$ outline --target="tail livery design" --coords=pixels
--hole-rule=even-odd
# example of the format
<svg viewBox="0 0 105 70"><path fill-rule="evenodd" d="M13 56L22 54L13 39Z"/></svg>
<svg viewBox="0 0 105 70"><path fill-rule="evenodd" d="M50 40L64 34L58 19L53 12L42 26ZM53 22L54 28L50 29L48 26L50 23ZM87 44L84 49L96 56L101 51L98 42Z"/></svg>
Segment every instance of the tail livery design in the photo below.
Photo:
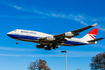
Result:
<svg viewBox="0 0 105 70"><path fill-rule="evenodd" d="M93 30L88 33L89 36L95 40L95 38L98 32L98 29L94 28Z"/></svg>
<svg viewBox="0 0 105 70"><path fill-rule="evenodd" d="M99 29L95 28L87 34L81 39L86 41L95 40L96 36L98 32L98 30Z"/></svg>

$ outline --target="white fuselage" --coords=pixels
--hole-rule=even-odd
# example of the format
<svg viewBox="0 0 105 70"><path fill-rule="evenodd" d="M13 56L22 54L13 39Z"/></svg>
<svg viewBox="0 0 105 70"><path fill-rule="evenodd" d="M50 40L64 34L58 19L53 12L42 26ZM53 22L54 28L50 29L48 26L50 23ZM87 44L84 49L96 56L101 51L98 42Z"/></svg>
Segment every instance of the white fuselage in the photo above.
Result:
<svg viewBox="0 0 105 70"><path fill-rule="evenodd" d="M40 38L42 38L50 36L54 36L52 35L40 32L27 30L17 29L13 31L12 31L6 34L9 36L17 40L27 41L32 42L43 44L47 45L45 44L49 43L45 41L46 42L41 42L37 39ZM90 43L80 38L66 38L64 39L68 40L60 45L70 46L83 45L89 44L93 44L95 43Z"/></svg>

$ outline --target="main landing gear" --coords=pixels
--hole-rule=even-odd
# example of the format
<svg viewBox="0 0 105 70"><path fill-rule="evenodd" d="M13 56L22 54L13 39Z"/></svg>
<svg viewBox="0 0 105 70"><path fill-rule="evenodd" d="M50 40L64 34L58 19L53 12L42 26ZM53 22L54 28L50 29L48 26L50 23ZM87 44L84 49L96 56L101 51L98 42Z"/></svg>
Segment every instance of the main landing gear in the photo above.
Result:
<svg viewBox="0 0 105 70"><path fill-rule="evenodd" d="M16 43L18 46L18 39L16 39Z"/></svg>
<svg viewBox="0 0 105 70"><path fill-rule="evenodd" d="M55 50L59 47L56 45L52 47L54 48L52 49L56 49Z"/></svg>

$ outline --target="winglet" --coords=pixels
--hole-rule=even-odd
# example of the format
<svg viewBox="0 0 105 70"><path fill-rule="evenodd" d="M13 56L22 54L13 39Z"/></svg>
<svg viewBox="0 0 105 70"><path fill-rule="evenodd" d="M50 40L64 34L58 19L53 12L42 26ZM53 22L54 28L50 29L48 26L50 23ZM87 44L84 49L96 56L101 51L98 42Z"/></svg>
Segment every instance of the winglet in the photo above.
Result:
<svg viewBox="0 0 105 70"><path fill-rule="evenodd" d="M94 24L90 26L94 26L93 27L97 25L97 23Z"/></svg>

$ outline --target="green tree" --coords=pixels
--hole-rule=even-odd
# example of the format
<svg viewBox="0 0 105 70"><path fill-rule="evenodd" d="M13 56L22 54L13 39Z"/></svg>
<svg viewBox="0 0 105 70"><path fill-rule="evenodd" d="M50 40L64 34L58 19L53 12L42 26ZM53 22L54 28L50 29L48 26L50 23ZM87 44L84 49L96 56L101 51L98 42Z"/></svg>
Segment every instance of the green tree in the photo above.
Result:
<svg viewBox="0 0 105 70"><path fill-rule="evenodd" d="M92 57L91 61L93 62L90 64L92 70L105 70L105 51L104 53L100 53L93 57Z"/></svg>
<svg viewBox="0 0 105 70"><path fill-rule="evenodd" d="M52 70L45 64L48 63L44 60L38 59L40 60L36 60L36 62L32 62L30 63L30 67L28 67L28 70Z"/></svg>

